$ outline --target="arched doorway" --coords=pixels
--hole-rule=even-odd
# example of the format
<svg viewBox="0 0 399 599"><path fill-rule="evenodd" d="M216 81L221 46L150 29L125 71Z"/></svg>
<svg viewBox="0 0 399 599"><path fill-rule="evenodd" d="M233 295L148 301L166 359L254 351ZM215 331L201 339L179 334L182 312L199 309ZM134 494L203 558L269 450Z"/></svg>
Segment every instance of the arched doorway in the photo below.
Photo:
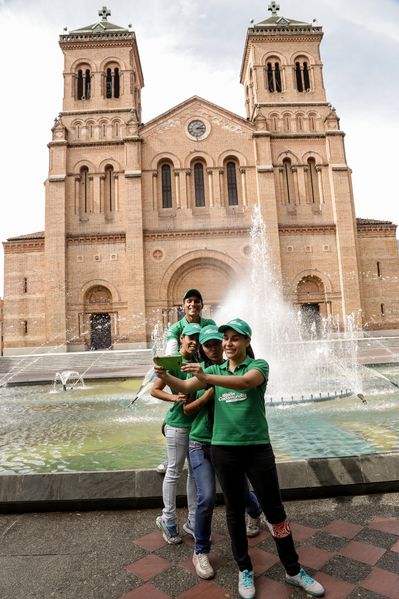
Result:
<svg viewBox="0 0 399 599"><path fill-rule="evenodd" d="M231 288L237 280L237 274L232 267L221 260L205 257L201 258L193 259L182 265L175 271L170 280L167 291L168 307L166 318L170 324L182 316L179 311L184 293L191 288L195 288L200 290L204 300L203 317L212 317L228 293Z"/></svg>
<svg viewBox="0 0 399 599"><path fill-rule="evenodd" d="M106 287L98 285L89 289L85 295L85 313L89 323L90 331L90 350L110 349L112 345L112 330L111 323L112 301L112 294Z"/></svg>
<svg viewBox="0 0 399 599"><path fill-rule="evenodd" d="M324 285L319 277L313 275L309 275L302 278L297 285L297 303L299 304L302 314L303 333L307 336L315 334L319 337L321 325L321 309L324 308L325 300L325 290Z"/></svg>

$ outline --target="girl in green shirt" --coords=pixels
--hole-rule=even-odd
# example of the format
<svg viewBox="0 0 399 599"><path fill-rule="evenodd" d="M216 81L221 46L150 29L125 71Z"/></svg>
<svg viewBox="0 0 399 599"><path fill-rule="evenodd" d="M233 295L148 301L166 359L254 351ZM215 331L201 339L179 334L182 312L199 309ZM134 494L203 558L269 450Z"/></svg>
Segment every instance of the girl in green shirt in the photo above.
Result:
<svg viewBox="0 0 399 599"><path fill-rule="evenodd" d="M286 582L318 597L324 595L324 588L306 573L299 564L289 524L281 499L274 454L270 442L265 411L264 395L268 377L268 364L263 360L254 360L251 344L252 330L245 321L236 318L218 328L223 335L223 349L228 359L221 365L213 365L203 370L200 364L187 364L181 369L194 377L189 380L175 382L162 368L156 367L156 373L166 384L173 385L181 393L188 393L212 386L215 390L215 411L211 453L213 463L224 494L228 529L231 539L233 555L239 568L239 595L244 599L253 599L256 595L252 563L248 551L245 523L245 477L250 480L265 515L281 561L285 569Z"/></svg>

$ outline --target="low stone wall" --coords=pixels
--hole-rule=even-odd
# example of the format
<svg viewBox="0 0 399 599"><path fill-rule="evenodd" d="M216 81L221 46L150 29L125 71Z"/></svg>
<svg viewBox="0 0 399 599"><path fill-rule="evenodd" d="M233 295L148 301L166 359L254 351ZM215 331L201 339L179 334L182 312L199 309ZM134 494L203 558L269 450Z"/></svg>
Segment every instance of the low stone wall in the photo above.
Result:
<svg viewBox="0 0 399 599"><path fill-rule="evenodd" d="M162 476L154 470L131 470L122 471L29 474L0 476L0 508L2 512L74 509L114 507L153 507L162 505ZM292 499L395 491L399 491L399 452L376 455L374 454L350 457L313 459L277 463L281 488L284 497ZM185 491L185 474L179 482L178 491L180 502L184 501Z"/></svg>

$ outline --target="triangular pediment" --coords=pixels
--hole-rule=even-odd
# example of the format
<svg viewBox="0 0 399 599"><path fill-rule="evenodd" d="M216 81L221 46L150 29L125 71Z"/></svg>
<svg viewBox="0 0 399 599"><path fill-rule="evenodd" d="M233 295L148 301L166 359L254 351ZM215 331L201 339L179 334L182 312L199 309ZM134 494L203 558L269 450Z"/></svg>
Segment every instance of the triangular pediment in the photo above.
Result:
<svg viewBox="0 0 399 599"><path fill-rule="evenodd" d="M253 126L243 117L198 96L194 96L190 98L152 119L145 124L140 131L140 134L144 136L155 130L160 130L171 129L184 126L189 119L204 119L208 121L213 125L217 124L232 131L240 132L244 130L252 130Z"/></svg>

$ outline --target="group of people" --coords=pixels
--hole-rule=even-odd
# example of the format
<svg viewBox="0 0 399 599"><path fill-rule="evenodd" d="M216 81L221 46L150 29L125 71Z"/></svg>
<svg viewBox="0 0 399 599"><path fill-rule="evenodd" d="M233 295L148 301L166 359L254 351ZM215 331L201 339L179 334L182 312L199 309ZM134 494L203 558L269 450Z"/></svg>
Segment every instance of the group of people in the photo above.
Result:
<svg viewBox="0 0 399 599"><path fill-rule="evenodd" d="M173 403L166 416L163 428L167 444L167 467L163 483L163 510L156 523L167 543L178 544L182 542L177 526L176 511L176 489L186 458L188 463L187 492L188 518L182 529L194 537L195 544L193 563L198 576L207 580L215 575L210 560L212 518L215 502L217 477L224 495L227 523L234 558L239 568L238 593L244 599L252 599L256 595L253 567L248 551L248 537L259 533L261 512L275 541L278 554L286 572L286 582L316 597L324 596L324 588L304 571L299 562L288 520L281 499L274 455L270 441L265 411L264 395L268 379L269 367L265 360L255 358L251 345L252 330L244 320L236 318L217 328L215 321L201 317L203 305L201 293L194 288L185 293L183 300L184 317L168 330L166 354L179 353L182 358L181 370L168 371L155 364L157 378L151 392L152 396ZM164 390L168 385L170 392Z"/></svg>

